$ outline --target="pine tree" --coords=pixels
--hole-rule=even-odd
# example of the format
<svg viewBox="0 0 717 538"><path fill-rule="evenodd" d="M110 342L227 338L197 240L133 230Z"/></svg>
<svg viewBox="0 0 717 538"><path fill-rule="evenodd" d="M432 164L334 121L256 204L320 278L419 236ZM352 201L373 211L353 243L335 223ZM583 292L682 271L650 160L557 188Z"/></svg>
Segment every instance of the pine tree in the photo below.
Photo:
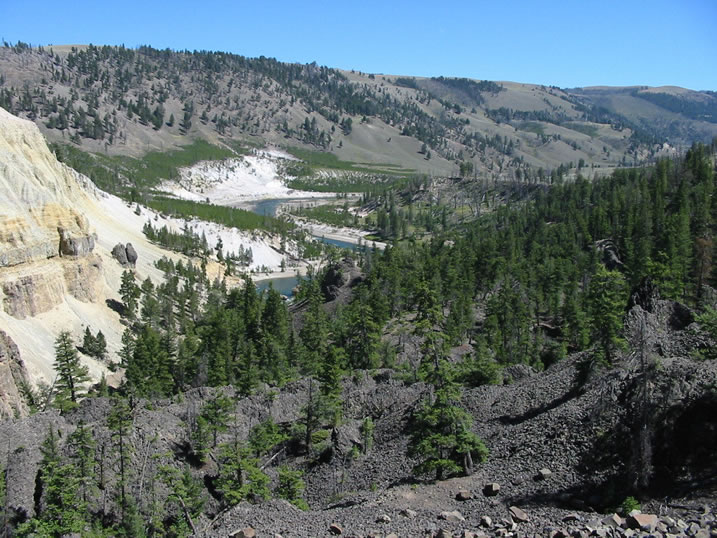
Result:
<svg viewBox="0 0 717 538"><path fill-rule="evenodd" d="M270 493L268 486L270 481L268 476L260 470L258 459L252 456L248 449L243 446L235 433L232 441L220 446L219 465L219 475L217 479L217 490L221 495L224 506L233 506L246 499L265 499L269 497Z"/></svg>
<svg viewBox="0 0 717 538"><path fill-rule="evenodd" d="M87 326L84 333L83 338L82 351L86 354L91 356L95 356L96 345L96 341L95 337L91 333L89 326Z"/></svg>
<svg viewBox="0 0 717 538"><path fill-rule="evenodd" d="M71 464L63 464L58 443L58 437L51 428L40 449L42 456L40 464L40 476L42 499L40 509L33 519L22 525L18 529L18 536L62 536L82 532L87 524L86 518L87 514L86 505L79 494L80 488L80 477L77 468Z"/></svg>
<svg viewBox="0 0 717 538"><path fill-rule="evenodd" d="M612 365L616 352L625 346L625 342L621 335L626 298L625 279L619 271L610 271L600 263L591 280L588 299L588 305L592 342L597 344L596 357L600 360Z"/></svg>
<svg viewBox="0 0 717 538"><path fill-rule="evenodd" d="M278 497L288 501L302 510L308 510L309 506L303 498L303 493L305 489L305 484L303 480L303 472L298 470L292 470L286 466L280 466L278 473L278 484L277 493Z"/></svg>
<svg viewBox="0 0 717 538"><path fill-rule="evenodd" d="M107 356L107 343L104 335L100 329L95 338L95 351L94 355L97 359L101 360L105 360Z"/></svg>
<svg viewBox="0 0 717 538"><path fill-rule="evenodd" d="M81 421L75 431L68 437L68 445L70 453L70 458L78 472L79 482L79 492L84 503L88 502L96 488L95 483L95 452L96 444L91 430Z"/></svg>
<svg viewBox="0 0 717 538"><path fill-rule="evenodd" d="M434 291L424 281L419 284L417 298L419 312L416 325L416 334L422 338L422 355L420 369L422 377L430 386L429 394L414 417L414 426L409 447L409 454L421 460L413 471L420 475L435 472L435 477L438 481L450 474L455 474L463 470L467 475L472 471L474 457L482 462L487 456L487 449L481 440L470 431L472 417L460 407L461 389L457 382L455 368L448 362L446 337L441 331L443 324L443 316Z"/></svg>
<svg viewBox="0 0 717 538"><path fill-rule="evenodd" d="M698 357L711 360L717 359L717 347L713 344L717 342L717 310L716 310L708 306L702 314L697 317L697 321L698 321L702 330L706 332L708 336L712 339L713 345L707 346L696 354Z"/></svg>
<svg viewBox="0 0 717 538"><path fill-rule="evenodd" d="M441 359L432 374L433 384L433 395L426 398L414 418L414 426L408 453L422 461L414 467L414 472L419 475L435 473L435 479L440 480L447 476L461 472L468 474L472 472L474 461L483 461L487 458L488 450L478 436L470 431L472 417L460 407L461 389L455 381L455 374L452 367L445 359Z"/></svg>
<svg viewBox="0 0 717 538"><path fill-rule="evenodd" d="M260 366L264 377L269 382L280 385L291 377L291 373L288 358L289 330L288 313L284 302L280 293L270 284L261 316L262 337L260 352Z"/></svg>
<svg viewBox="0 0 717 538"><path fill-rule="evenodd" d="M279 428L273 421L270 416L268 419L253 427L249 434L248 441L249 447L256 458L258 458L270 452L277 445L287 439L286 435L280 432Z"/></svg>
<svg viewBox="0 0 717 538"><path fill-rule="evenodd" d="M318 378L320 382L320 395L317 412L319 418L327 420L333 426L338 425L341 419L342 413L342 387L341 382L343 371L342 367L346 361L346 356L343 349L337 345L332 345L327 351L322 360L318 374Z"/></svg>
<svg viewBox="0 0 717 538"><path fill-rule="evenodd" d="M201 421L202 427L212 434L212 447L216 447L218 434L227 430L230 414L234 404L230 398L221 393L218 393L206 403L202 407L198 421Z"/></svg>
<svg viewBox="0 0 717 538"><path fill-rule="evenodd" d="M160 305L156 297L154 284L148 276L142 283L140 290L141 290L141 307L140 311L143 322L156 329L159 325Z"/></svg>
<svg viewBox="0 0 717 538"><path fill-rule="evenodd" d="M54 388L54 405L62 411L66 411L76 406L79 398L84 394L82 385L90 380L88 368L80 364L80 359L69 331L62 331L58 336L55 342L55 360L54 367L57 373L57 377Z"/></svg>
<svg viewBox="0 0 717 538"><path fill-rule="evenodd" d="M171 373L172 369L170 358L162 347L159 333L148 325L143 325L141 332L137 335L131 358L126 367L125 377L127 383L138 395L147 396L167 396L173 393L174 381Z"/></svg>
<svg viewBox="0 0 717 538"><path fill-rule="evenodd" d="M184 517L182 521L185 525L178 522L172 525L171 534L177 536L200 535L195 523L201 514L205 502L202 484L193 477L187 465L182 472L171 466L162 466L159 471L160 478L169 489L168 502L177 504Z"/></svg>
<svg viewBox="0 0 717 538"><path fill-rule="evenodd" d="M123 333L121 338L122 346L119 353L120 360L120 364L125 367L129 365L132 359L134 352L136 342L135 341L135 335L131 329L127 328Z"/></svg>
<svg viewBox="0 0 717 538"><path fill-rule="evenodd" d="M130 319L135 319L138 302L137 302L141 295L141 290L136 284L134 271L129 270L125 270L122 275L120 288L119 292L123 302L123 308L125 316Z"/></svg>
<svg viewBox="0 0 717 538"><path fill-rule="evenodd" d="M111 437L117 459L117 483L120 512L120 521L126 525L131 519L130 505L127 492L130 474L129 464L133 451L130 437L133 426L133 415L132 410L127 400L122 398L117 398L112 400L112 406L107 419L107 426L111 433Z"/></svg>
<svg viewBox="0 0 717 538"><path fill-rule="evenodd" d="M372 450L374 438L374 424L371 417L365 417L360 427L360 431L362 438L362 450L364 454L365 454Z"/></svg>
<svg viewBox="0 0 717 538"><path fill-rule="evenodd" d="M380 328L367 301L364 297L360 296L351 304L347 329L347 336L345 345L348 356L349 366L356 369L369 369L379 367L379 356L378 352L380 341Z"/></svg>
<svg viewBox="0 0 717 538"><path fill-rule="evenodd" d="M320 371L322 359L326 355L329 336L328 323L325 313L321 307L321 294L317 284L312 282L309 299L309 306L305 314L303 327L300 332L301 344L301 368L304 374L308 376L309 384L306 403L301 409L301 422L304 429L304 440L307 451L311 450L312 434L320 425L322 413L322 399L319 387L314 378Z"/></svg>

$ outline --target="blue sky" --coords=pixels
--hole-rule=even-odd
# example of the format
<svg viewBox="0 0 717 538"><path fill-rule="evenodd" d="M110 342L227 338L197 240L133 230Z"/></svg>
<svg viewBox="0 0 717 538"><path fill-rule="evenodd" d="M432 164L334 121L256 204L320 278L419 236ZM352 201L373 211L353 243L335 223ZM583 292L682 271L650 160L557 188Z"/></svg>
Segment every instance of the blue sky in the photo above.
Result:
<svg viewBox="0 0 717 538"><path fill-rule="evenodd" d="M367 72L423 76L450 76L537 83L567 87L595 85L674 85L717 92L717 0L665 0L465 1L407 1L341 0L308 2L300 0L228 1L100 1L0 0L0 37L11 43L21 40L33 44L123 44L132 47L146 43L158 48L219 50L251 56L266 55L284 61L318 64Z"/></svg>

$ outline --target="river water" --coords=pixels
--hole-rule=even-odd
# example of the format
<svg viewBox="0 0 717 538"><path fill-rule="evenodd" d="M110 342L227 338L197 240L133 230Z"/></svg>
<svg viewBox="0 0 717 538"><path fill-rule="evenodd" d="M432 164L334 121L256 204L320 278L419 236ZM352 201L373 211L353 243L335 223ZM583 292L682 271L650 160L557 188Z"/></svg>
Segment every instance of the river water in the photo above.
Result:
<svg viewBox="0 0 717 538"><path fill-rule="evenodd" d="M259 215L276 216L280 205L285 204L293 204L304 203L308 204L324 199L306 198L285 198L281 199L265 199L254 202L242 204L242 207ZM290 276L263 280L256 283L258 289L261 291L267 290L271 282L273 287L283 295L290 298L293 297L293 290L297 286L298 280L296 276ZM318 240L337 247L354 251L360 247L357 244L345 241L317 236L313 236ZM366 248L363 244L360 248Z"/></svg>
<svg viewBox="0 0 717 538"><path fill-rule="evenodd" d="M283 295L290 298L294 295L294 290L298 283L298 276L288 276L290 277L273 278L259 281L255 283L258 290L260 291L264 291L268 289L270 284L273 285L273 288Z"/></svg>

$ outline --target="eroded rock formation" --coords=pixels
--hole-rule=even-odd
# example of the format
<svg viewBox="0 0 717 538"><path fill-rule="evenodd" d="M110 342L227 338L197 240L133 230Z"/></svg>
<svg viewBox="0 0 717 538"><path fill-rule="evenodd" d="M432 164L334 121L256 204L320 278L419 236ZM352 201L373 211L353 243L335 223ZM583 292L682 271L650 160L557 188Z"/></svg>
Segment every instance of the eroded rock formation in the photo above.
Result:
<svg viewBox="0 0 717 538"><path fill-rule="evenodd" d="M48 311L61 302L68 293L81 301L90 302L97 300L101 261L93 253L96 239L80 209L88 197L76 174L54 159L37 127L0 109L0 249L0 286L3 310L12 316L21 319Z"/></svg>
<svg viewBox="0 0 717 538"><path fill-rule="evenodd" d="M23 383L29 383L28 375L16 344L4 331L0 330L0 419L17 415L22 416L27 416L27 408L22 397L20 388Z"/></svg>

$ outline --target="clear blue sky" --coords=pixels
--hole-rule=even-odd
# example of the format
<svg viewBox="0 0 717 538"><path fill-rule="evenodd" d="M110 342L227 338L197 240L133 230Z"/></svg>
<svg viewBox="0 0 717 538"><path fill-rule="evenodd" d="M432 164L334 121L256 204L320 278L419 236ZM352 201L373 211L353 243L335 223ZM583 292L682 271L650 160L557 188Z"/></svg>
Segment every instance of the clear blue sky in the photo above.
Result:
<svg viewBox="0 0 717 538"><path fill-rule="evenodd" d="M446 1L336 0L331 1L273 0L255 1L177 0L171 2L92 0L0 0L0 37L11 43L21 40L33 44L124 44L129 47L146 44L159 48L219 50L250 56L269 56L284 61L325 65L367 72L423 76L452 76L537 83L567 87L595 85L677 85L690 88L717 91L717 0L621 0Z"/></svg>

